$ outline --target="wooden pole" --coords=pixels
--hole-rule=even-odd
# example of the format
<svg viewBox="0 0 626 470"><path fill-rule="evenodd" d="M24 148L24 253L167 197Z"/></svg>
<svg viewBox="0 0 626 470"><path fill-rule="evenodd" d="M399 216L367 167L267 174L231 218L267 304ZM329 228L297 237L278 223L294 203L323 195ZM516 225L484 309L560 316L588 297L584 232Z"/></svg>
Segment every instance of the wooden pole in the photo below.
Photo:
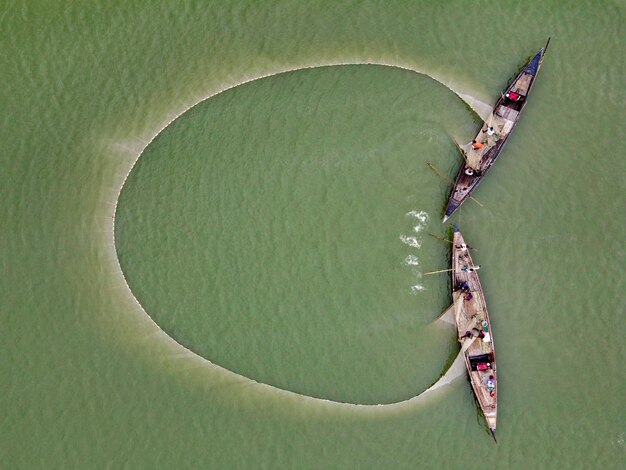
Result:
<svg viewBox="0 0 626 470"><path fill-rule="evenodd" d="M469 163L466 156L465 152L456 141L456 140L451 137L450 137L451 139L454 143L457 149L462 156L466 164L469 166Z"/></svg>
<svg viewBox="0 0 626 470"><path fill-rule="evenodd" d="M435 165L430 162L426 161L425 163L442 179L452 185L456 184L455 183L452 179L444 175L439 171Z"/></svg>
<svg viewBox="0 0 626 470"><path fill-rule="evenodd" d="M451 244L454 242L452 241L442 237L440 237L434 234L430 233L429 234L430 236L434 238L439 240L444 241Z"/></svg>
<svg viewBox="0 0 626 470"><path fill-rule="evenodd" d="M470 199L481 207L484 207L483 204L482 204L472 196L470 195L469 197Z"/></svg>
<svg viewBox="0 0 626 470"><path fill-rule="evenodd" d="M452 269L443 269L445 270L440 270L423 273L423 275L430 275L439 273L450 272L454 270Z"/></svg>
<svg viewBox="0 0 626 470"><path fill-rule="evenodd" d="M431 233L429 233L430 236L434 238L448 243L453 244L453 241L450 240L436 235ZM467 244L467 248L474 251L478 251L478 249L471 247L468 245Z"/></svg>

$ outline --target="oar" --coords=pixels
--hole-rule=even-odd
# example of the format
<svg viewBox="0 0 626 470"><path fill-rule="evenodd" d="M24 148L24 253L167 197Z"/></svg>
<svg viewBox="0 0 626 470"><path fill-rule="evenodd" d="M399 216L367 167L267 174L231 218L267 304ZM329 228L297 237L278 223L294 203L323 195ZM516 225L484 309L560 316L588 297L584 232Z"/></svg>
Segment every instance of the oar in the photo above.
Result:
<svg viewBox="0 0 626 470"><path fill-rule="evenodd" d="M455 269L443 269L445 270L440 270L428 272L423 273L423 275L430 275L439 273L450 272L454 270ZM478 265L474 265L466 270L466 268L461 269L461 272L474 272L482 268Z"/></svg>
<svg viewBox="0 0 626 470"><path fill-rule="evenodd" d="M454 242L450 240L436 235L431 233L429 233L430 236L436 239L452 244Z"/></svg>
<svg viewBox="0 0 626 470"><path fill-rule="evenodd" d="M469 197L470 199L481 207L484 207L484 205L482 204L472 196L470 195Z"/></svg>
<svg viewBox="0 0 626 470"><path fill-rule="evenodd" d="M442 179L452 185L456 184L453 180L440 172L435 165L428 161L424 162Z"/></svg>
<svg viewBox="0 0 626 470"><path fill-rule="evenodd" d="M469 167L469 161L468 163L467 157L465 152L460 146L456 140L450 136L449 136L454 143L457 149L463 158L465 162Z"/></svg>
<svg viewBox="0 0 626 470"><path fill-rule="evenodd" d="M428 272L423 273L423 275L429 275L453 271L453 269L443 269L445 270L440 270Z"/></svg>
<svg viewBox="0 0 626 470"><path fill-rule="evenodd" d="M434 238L448 243L453 244L454 242L450 240L436 235L431 233L427 234ZM468 244L467 248L474 251L478 251L478 249L471 247Z"/></svg>
<svg viewBox="0 0 626 470"><path fill-rule="evenodd" d="M425 163L441 178L445 181L454 186L456 184L453 180L446 176L441 173L431 162L426 161ZM470 194L469 198L479 205L479 206L484 207L483 205L472 196Z"/></svg>

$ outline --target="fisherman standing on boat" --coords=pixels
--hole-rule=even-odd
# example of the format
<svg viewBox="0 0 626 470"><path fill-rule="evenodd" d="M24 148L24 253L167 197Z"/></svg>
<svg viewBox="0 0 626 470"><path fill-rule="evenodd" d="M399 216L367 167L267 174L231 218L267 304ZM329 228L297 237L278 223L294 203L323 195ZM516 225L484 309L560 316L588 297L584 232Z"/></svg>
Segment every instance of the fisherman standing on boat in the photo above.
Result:
<svg viewBox="0 0 626 470"><path fill-rule="evenodd" d="M492 126L490 126L486 129L481 132L487 134L487 142L488 146L492 146L495 142L499 140L500 136L499 135Z"/></svg>
<svg viewBox="0 0 626 470"><path fill-rule="evenodd" d="M472 143L472 148L475 150L479 150L483 148L484 146L484 144L480 142L476 141L478 140L473 140Z"/></svg>
<svg viewBox="0 0 626 470"><path fill-rule="evenodd" d="M466 266L461 269L461 271L466 272L474 272L481 268L477 265L475 266L471 266L473 267Z"/></svg>
<svg viewBox="0 0 626 470"><path fill-rule="evenodd" d="M492 375L490 375L488 380L487 383L487 387L491 397L493 397L495 393L495 377Z"/></svg>

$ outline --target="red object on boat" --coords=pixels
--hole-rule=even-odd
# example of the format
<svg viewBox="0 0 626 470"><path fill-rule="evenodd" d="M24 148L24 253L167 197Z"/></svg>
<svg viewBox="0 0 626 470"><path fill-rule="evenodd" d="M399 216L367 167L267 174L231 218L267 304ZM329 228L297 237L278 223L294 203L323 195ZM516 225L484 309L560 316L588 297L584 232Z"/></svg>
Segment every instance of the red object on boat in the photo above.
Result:
<svg viewBox="0 0 626 470"><path fill-rule="evenodd" d="M523 98L523 96L518 94L519 93L512 92L508 92L507 95L508 98L514 101L521 101Z"/></svg>
<svg viewBox="0 0 626 470"><path fill-rule="evenodd" d="M478 365L477 363L477 369L480 371L484 371L489 369L489 366L487 364L483 363L479 363Z"/></svg>

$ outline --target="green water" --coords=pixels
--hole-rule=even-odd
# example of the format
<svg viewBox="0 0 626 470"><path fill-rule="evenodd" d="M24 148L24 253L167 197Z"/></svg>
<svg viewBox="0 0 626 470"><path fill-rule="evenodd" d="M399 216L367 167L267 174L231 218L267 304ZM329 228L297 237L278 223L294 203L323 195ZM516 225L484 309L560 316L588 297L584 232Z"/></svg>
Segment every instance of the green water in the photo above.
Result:
<svg viewBox="0 0 626 470"><path fill-rule="evenodd" d="M620 468L624 461L623 278L624 110L624 7L613 3L483 2L314 2L103 2L86 5L56 2L4 2L0 7L0 74L2 78L1 175L2 262L0 395L2 468ZM449 301L447 276L421 276L422 272L447 267L447 246L427 234L446 234L439 217L449 188L423 164L427 159L452 176L459 162L452 140L469 141L480 122L464 101L491 103L520 65L543 45L548 35L553 39L528 107L500 160L475 195L484 207L468 202L454 220L476 248L498 348L499 378L498 446L491 441L466 380L459 380L422 400L392 406L360 407L339 404L399 403L421 393L443 373L457 351L454 332L429 325ZM162 132L169 120L201 101Z"/></svg>

